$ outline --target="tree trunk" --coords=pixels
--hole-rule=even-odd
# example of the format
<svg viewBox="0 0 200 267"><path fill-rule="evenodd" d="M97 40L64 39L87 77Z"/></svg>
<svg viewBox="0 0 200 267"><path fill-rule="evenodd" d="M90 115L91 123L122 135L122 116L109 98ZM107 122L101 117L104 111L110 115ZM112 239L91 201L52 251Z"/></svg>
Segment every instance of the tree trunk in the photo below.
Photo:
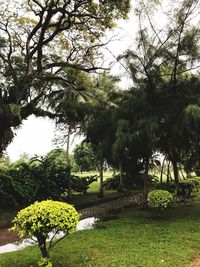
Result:
<svg viewBox="0 0 200 267"><path fill-rule="evenodd" d="M172 157L171 161L172 163L174 175L174 178L175 184L178 184L179 180L179 174L178 170L177 161L175 157Z"/></svg>
<svg viewBox="0 0 200 267"><path fill-rule="evenodd" d="M100 186L98 194L98 197L104 197L103 182L103 160L101 160L99 164L99 170L100 182Z"/></svg>
<svg viewBox="0 0 200 267"><path fill-rule="evenodd" d="M147 207L148 205L148 200L149 184L148 178L149 166L149 157L145 159L145 165L144 180L144 202Z"/></svg>
<svg viewBox="0 0 200 267"><path fill-rule="evenodd" d="M184 175L183 170L180 165L180 172L184 180L186 179L185 175Z"/></svg>
<svg viewBox="0 0 200 267"><path fill-rule="evenodd" d="M0 158L4 157L3 156L3 148L0 144Z"/></svg>
<svg viewBox="0 0 200 267"><path fill-rule="evenodd" d="M166 158L166 156L164 156L161 168L160 181L161 185L163 182L163 175L164 165Z"/></svg>
<svg viewBox="0 0 200 267"><path fill-rule="evenodd" d="M170 179L170 160L168 160L167 171L167 185L169 183Z"/></svg>
<svg viewBox="0 0 200 267"><path fill-rule="evenodd" d="M41 235L42 236L38 236L37 238L39 246L39 248L41 252L43 258L49 258L49 256L46 246L46 237L45 237Z"/></svg>
<svg viewBox="0 0 200 267"><path fill-rule="evenodd" d="M70 146L70 140L72 128L70 122L68 126L67 137L67 145L66 149L67 163L68 167L70 168L71 163L70 162L70 156L69 152ZM68 195L71 196L71 190L72 192L71 185L71 172L70 170L70 174L68 178Z"/></svg>
<svg viewBox="0 0 200 267"><path fill-rule="evenodd" d="M120 170L120 183L117 191L119 192L123 192L124 190L124 183L123 174L121 161L119 166Z"/></svg>

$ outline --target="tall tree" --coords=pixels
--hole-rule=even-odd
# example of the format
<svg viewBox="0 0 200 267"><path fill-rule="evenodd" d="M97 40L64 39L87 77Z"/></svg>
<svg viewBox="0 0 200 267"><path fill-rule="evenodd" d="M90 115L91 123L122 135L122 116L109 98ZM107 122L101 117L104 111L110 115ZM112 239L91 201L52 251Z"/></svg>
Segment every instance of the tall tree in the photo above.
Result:
<svg viewBox="0 0 200 267"><path fill-rule="evenodd" d="M75 162L79 168L81 172L86 171L95 171L97 168L97 163L95 157L94 151L91 144L84 141L83 142L75 147L74 152L74 158Z"/></svg>
<svg viewBox="0 0 200 267"><path fill-rule="evenodd" d="M200 54L199 51L199 36L200 32L197 23L200 19L198 11L200 6L199 1L187 0L181 0L171 5L171 1L143 1L139 2L137 13L139 21L139 31L137 41L137 49L127 51L123 57L128 65L134 84L140 96L142 91L146 101L151 107L158 123L160 132L157 144L157 149L168 156L173 165L175 182L178 182L179 177L178 172L178 163L181 162L181 151L189 144L188 133L189 133L185 123L185 110L188 105L197 103L199 96L199 80L197 72L199 65ZM164 23L160 25L154 21L158 21L158 14L162 15ZM164 4L165 13L162 8Z"/></svg>
<svg viewBox="0 0 200 267"><path fill-rule="evenodd" d="M45 107L53 90L78 90L75 85L73 80L65 73L69 70L73 69L86 72L90 72L99 69L97 62L99 55L98 48L102 45L100 38L104 35L106 30L114 27L114 20L122 18L126 18L130 7L130 1L113 1L75 0L71 1L65 0L31 0L27 1L13 1L5 2L1 1L0 43L0 147L0 155L13 138L13 127L19 126L23 119L27 118L30 114L34 114L38 116L52 115Z"/></svg>

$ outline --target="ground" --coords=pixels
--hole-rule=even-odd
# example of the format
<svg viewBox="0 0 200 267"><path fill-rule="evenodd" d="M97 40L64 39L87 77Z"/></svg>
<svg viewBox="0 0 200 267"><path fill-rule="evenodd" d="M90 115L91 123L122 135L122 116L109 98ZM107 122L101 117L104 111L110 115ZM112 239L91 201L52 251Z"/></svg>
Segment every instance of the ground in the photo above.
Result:
<svg viewBox="0 0 200 267"><path fill-rule="evenodd" d="M195 259L194 259L189 267L200 267L200 253L198 253ZM186 265L186 267L187 267L187 266Z"/></svg>

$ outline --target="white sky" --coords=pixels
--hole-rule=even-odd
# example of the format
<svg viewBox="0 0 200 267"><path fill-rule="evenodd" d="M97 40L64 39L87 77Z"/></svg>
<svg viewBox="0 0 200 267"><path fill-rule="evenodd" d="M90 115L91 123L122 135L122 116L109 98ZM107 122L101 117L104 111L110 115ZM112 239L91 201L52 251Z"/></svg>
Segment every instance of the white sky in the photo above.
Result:
<svg viewBox="0 0 200 267"><path fill-rule="evenodd" d="M7 153L12 161L17 160L23 153L27 153L30 156L39 155L43 155L45 154L54 148L52 141L54 137L55 129L55 125L53 121L47 118L37 118L32 115L28 119L23 121L23 123L21 127L15 131L15 135L14 139L7 149ZM114 34L117 34L120 40L113 42L106 47L117 57L120 53L121 54L130 46L133 41L134 35L137 29L135 18L133 16L133 12L131 12L128 21L122 21L122 20L118 22L119 27L114 31ZM119 64L115 64L112 69L112 73L118 73L120 72L123 76L125 71ZM80 137L75 137L77 138L72 138L71 147L72 151L75 145L75 144L79 143L81 139ZM126 89L128 86L128 78L124 77L122 81ZM114 58L106 50L106 56L110 55L108 56L111 58L107 61L114 61Z"/></svg>

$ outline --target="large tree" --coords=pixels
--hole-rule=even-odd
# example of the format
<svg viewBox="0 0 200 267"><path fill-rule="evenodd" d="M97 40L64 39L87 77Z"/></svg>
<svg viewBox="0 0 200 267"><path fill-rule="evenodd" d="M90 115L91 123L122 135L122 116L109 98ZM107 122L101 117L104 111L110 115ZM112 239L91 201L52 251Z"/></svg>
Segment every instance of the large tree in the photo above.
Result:
<svg viewBox="0 0 200 267"><path fill-rule="evenodd" d="M130 7L130 0L123 1L117 0L104 1L84 0L30 0L28 1L9 1L8 3L1 1L0 42L0 155L12 140L13 136L13 127L19 126L23 120L31 114L42 116L46 115L53 116L46 108L51 92L57 90L80 90L74 82L73 77L69 72L73 69L79 71L90 72L99 69L97 62L99 59L98 47L102 46L101 38L105 33L106 29L111 29L114 25L114 20L121 18L126 18Z"/></svg>
<svg viewBox="0 0 200 267"><path fill-rule="evenodd" d="M79 168L79 169L81 172L86 171L95 171L97 168L97 163L96 161L94 152L91 144L84 141L81 144L77 145L76 146L74 150L74 154L73 154L75 162Z"/></svg>
<svg viewBox="0 0 200 267"><path fill-rule="evenodd" d="M139 22L139 29L137 41L137 49L132 49L126 52L123 57L126 61L128 67L135 87L138 91L138 95L143 95L143 100L149 104L159 126L159 134L157 142L157 149L168 156L173 165L175 182L178 182L179 177L178 172L178 163L182 162L182 158L183 153L191 143L190 132L191 130L185 120L188 106L193 105L199 106L198 100L200 95L199 90L199 71L200 49L199 37L200 33L198 24L200 19L199 14L199 1L187 0L181 0L171 5L171 1L146 1L144 0L139 2L137 11ZM162 23L158 24L158 14L162 15L163 20ZM165 11L163 13L163 4Z"/></svg>

